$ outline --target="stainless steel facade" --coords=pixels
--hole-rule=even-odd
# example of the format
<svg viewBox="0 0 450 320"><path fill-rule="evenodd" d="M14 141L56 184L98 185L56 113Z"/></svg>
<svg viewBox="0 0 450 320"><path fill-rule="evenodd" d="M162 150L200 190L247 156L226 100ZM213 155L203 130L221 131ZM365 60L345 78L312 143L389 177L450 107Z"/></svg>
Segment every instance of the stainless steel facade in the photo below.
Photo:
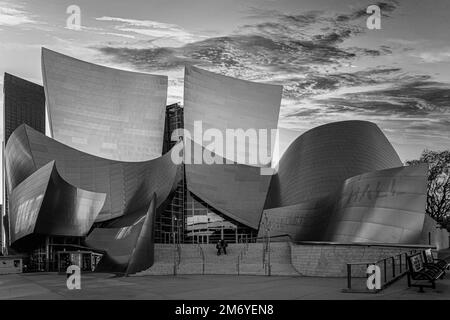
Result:
<svg viewBox="0 0 450 320"><path fill-rule="evenodd" d="M32 174L15 188L9 198L10 208L9 213L11 246L21 248L19 241L28 236L50 235L57 236L86 236L98 215L105 201L106 194L93 192L74 187L62 179L56 170L55 161L51 161Z"/></svg>
<svg viewBox="0 0 450 320"><path fill-rule="evenodd" d="M272 176L265 175L261 175L260 168L243 164L238 164L185 164L186 177L188 190L217 210L226 216L236 221L254 229L258 229L258 227Z"/></svg>
<svg viewBox="0 0 450 320"><path fill-rule="evenodd" d="M331 217L325 238L330 241L341 242L375 242L398 243L418 243L421 235L424 224L427 190L427 176L428 164L402 167L367 173L350 178L346 180L339 194L334 213Z"/></svg>
<svg viewBox="0 0 450 320"><path fill-rule="evenodd" d="M172 162L170 153L153 160L142 162L123 162L104 159L79 151L50 138L23 124L12 135L6 147L7 186L10 192L28 176L49 162L54 160L59 173L67 182L79 188L107 194L104 206L97 218L97 222L104 221L123 216L149 204L153 193L157 193L157 208L161 205L172 191L180 177L180 167Z"/></svg>
<svg viewBox="0 0 450 320"><path fill-rule="evenodd" d="M105 67L86 62L43 48L42 53L42 70L51 130L54 139L86 153L113 160L124 161L141 161L150 160L161 156L162 151L164 124L164 118L167 96L167 77L119 70Z"/></svg>
<svg viewBox="0 0 450 320"><path fill-rule="evenodd" d="M300 136L288 147L279 162L278 173L274 178L268 200L267 208L271 208L294 205L300 202L327 196L338 189L347 178L367 172L402 166L402 162L394 149L380 129L375 124L365 121L343 121L328 124L311 129Z"/></svg>
<svg viewBox="0 0 450 320"><path fill-rule="evenodd" d="M207 147L207 143L198 139L198 136L194 137L194 125L195 121L201 121L203 131L211 129L221 132L224 138L228 129L258 130L260 129L269 130L277 128L281 100L282 86L246 81L203 70L192 66L185 66L184 93L184 107L185 127L191 134L194 143ZM272 155L271 144L267 145L265 149L262 144L256 146L257 142L247 140L241 143L237 141L234 143L244 146L232 154L233 158L228 157L228 159L243 164L249 164L249 155L249 151L258 148L265 154ZM222 157L227 156L225 151L216 150L217 154ZM261 163L258 158L258 163L250 163L254 165L264 165L268 163Z"/></svg>
<svg viewBox="0 0 450 320"><path fill-rule="evenodd" d="M170 146L179 151L182 142L169 141L170 132L163 133L166 123L166 131L184 127L193 133L195 121L202 121L203 130L216 129L226 136L226 129L276 129L278 119L282 87L239 80L205 71L191 66L186 67L184 110L174 105L167 109L174 119L164 119L167 84L166 77L120 71L87 63L44 49L42 56L44 84L53 137L48 137L24 123L17 124L5 147L6 191L10 199L11 209L9 215L10 244L18 248L33 247L33 240L45 236L85 237L88 246L105 254L97 270L134 273L152 266L154 235L160 240L169 235L169 242L183 241L174 234L182 229L189 241L202 241L211 232L222 238L226 227L237 242L257 233L261 236L288 235L294 240L409 243L417 242L424 224L426 189L426 167L403 167L398 155L382 132L375 124L363 121L347 121L328 124L308 131L294 141L283 155L275 175L260 175L265 163L253 165L246 163L195 164L194 160L186 157L181 165L173 162ZM202 141L197 141L202 154L209 147ZM43 100L41 89L34 87L41 94L37 102L41 107ZM224 160L222 152L216 152L216 159ZM17 98L6 111L13 112ZM249 143L244 152L252 149Z"/></svg>
<svg viewBox="0 0 450 320"><path fill-rule="evenodd" d="M362 121L344 121L325 125L312 129L295 140L286 151L279 164L278 174L273 177L265 209L259 230L260 237L269 228L272 236L285 234L298 241L374 242L399 243L415 243L423 227L426 200L427 176L427 168L422 166L414 167L403 167L398 155L380 129L373 123Z"/></svg>
<svg viewBox="0 0 450 320"><path fill-rule="evenodd" d="M128 274L132 274L143 270L149 267L153 264L154 254L154 246L153 227L156 211L156 198L153 194L153 198L144 215L135 215L131 221L127 219L128 223L120 223L121 227L103 228L97 228L87 237L86 242L88 246L104 252L105 254L96 269L96 271L117 272Z"/></svg>

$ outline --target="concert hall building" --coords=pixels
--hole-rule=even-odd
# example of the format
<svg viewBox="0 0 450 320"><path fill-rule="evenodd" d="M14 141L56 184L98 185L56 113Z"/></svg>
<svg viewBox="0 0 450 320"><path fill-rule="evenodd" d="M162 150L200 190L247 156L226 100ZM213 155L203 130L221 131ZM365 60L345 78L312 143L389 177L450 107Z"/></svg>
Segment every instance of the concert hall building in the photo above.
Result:
<svg viewBox="0 0 450 320"><path fill-rule="evenodd" d="M76 251L79 266L94 264L96 270L132 274L151 267L154 261L154 243L215 243L221 239L234 243L263 240L269 229L271 238L284 240L408 244L421 244L426 220L427 165L404 166L395 150L377 125L364 121L347 121L331 123L309 130L293 141L281 158L273 175L260 174L267 165L233 161L211 164L188 161L174 163L170 151L185 146L187 137L172 140L172 133L178 129L195 130L194 123L201 120L204 130L211 129L224 133L228 129L272 130L277 128L282 94L282 86L246 81L217 74L192 66L185 67L183 104L167 105L168 77L118 70L86 62L43 48L42 53L43 87L7 73L4 77L4 173L2 225L2 248L4 253L25 255L34 270L58 270ZM191 141L203 150L209 146L195 138ZM216 157L227 158L226 154L217 153Z"/></svg>

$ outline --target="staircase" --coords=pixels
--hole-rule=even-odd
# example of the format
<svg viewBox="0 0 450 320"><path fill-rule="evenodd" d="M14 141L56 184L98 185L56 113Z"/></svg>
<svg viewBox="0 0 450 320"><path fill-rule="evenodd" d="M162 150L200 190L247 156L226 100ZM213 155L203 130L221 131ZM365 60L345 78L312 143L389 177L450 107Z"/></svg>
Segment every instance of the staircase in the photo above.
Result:
<svg viewBox="0 0 450 320"><path fill-rule="evenodd" d="M246 244L228 244L227 250L227 254L221 254L219 257L217 254L217 250L214 245L210 244L211 245L201 245L205 256L205 274L237 274L237 261L239 254Z"/></svg>
<svg viewBox="0 0 450 320"><path fill-rule="evenodd" d="M240 243L238 244L229 244L227 248L227 255L217 255L217 251L214 244L180 244L177 252L173 244L155 244L155 262L152 267L136 274L133 276L156 275L193 274L250 275L269 275L269 256L265 243L252 243L244 244ZM298 273L291 264L291 257L290 246L288 242L272 242L270 245L270 275L281 275L298 276ZM176 267L174 271L174 260Z"/></svg>

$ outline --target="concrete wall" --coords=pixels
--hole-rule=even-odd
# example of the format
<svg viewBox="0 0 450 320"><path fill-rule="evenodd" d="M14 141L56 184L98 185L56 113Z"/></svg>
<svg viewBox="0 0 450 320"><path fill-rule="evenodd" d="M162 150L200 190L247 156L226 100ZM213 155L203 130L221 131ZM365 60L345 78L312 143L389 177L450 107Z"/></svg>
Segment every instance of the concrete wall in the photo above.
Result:
<svg viewBox="0 0 450 320"><path fill-rule="evenodd" d="M346 277L347 273L347 263L362 262L375 262L383 258L395 255L419 248L425 249L419 245L415 246L374 245L364 244L339 244L323 242L303 242L302 244L291 244L291 260L294 267L302 276L329 277ZM365 266L355 269L351 276L363 276L365 271Z"/></svg>

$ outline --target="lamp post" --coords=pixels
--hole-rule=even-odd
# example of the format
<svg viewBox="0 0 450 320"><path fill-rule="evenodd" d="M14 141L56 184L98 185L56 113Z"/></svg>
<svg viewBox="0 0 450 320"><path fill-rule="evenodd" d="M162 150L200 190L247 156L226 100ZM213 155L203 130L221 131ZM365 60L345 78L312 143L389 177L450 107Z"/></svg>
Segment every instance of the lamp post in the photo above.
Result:
<svg viewBox="0 0 450 320"><path fill-rule="evenodd" d="M271 273L271 269L270 252L270 228L267 212L265 212L265 230L267 242L267 247L268 269L268 274L270 277Z"/></svg>
<svg viewBox="0 0 450 320"><path fill-rule="evenodd" d="M173 266L174 270L173 271L175 276L176 274L176 267L177 265L176 260L176 256L177 252L176 247L175 234L174 223L176 219L172 212L171 230L173 246Z"/></svg>

